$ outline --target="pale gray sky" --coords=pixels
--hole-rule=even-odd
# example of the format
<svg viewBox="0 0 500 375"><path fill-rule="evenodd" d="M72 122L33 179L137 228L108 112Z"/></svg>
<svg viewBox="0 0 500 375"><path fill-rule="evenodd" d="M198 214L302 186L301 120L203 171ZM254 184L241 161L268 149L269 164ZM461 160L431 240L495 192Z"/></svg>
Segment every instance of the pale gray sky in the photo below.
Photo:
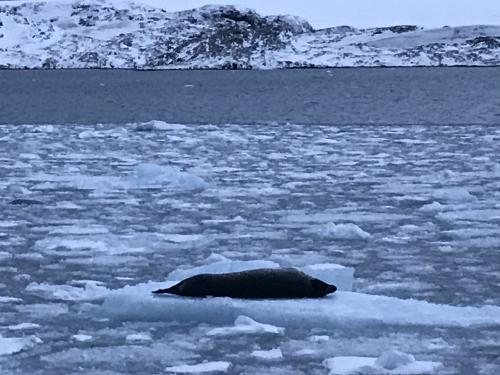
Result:
<svg viewBox="0 0 500 375"><path fill-rule="evenodd" d="M264 15L275 14L291 14L301 16L309 21L314 27L319 28L337 25L348 25L360 27L375 26L384 26L400 24L416 24L421 26L436 27L447 25L500 24L500 0L141 0L162 7L168 10L178 10L192 8L211 3L231 4L243 6L255 9Z"/></svg>

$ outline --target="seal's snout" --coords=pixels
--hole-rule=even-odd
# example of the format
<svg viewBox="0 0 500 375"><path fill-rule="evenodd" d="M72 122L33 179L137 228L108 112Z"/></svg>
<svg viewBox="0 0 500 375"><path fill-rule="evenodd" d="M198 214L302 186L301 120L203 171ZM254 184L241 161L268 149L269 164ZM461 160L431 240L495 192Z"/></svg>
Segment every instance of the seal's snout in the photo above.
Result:
<svg viewBox="0 0 500 375"><path fill-rule="evenodd" d="M331 285L330 283L329 287L328 294L333 293L337 291L337 287L335 285Z"/></svg>

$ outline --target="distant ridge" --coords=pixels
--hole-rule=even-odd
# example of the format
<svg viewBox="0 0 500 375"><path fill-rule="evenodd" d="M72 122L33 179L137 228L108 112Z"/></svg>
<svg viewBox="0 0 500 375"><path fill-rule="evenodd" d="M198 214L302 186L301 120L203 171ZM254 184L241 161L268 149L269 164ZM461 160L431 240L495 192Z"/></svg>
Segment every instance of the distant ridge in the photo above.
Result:
<svg viewBox="0 0 500 375"><path fill-rule="evenodd" d="M500 26L486 25L425 29L410 25L364 29L342 26L314 31L307 21L291 16L261 16L252 10L230 6L207 6L196 9L171 13L139 3L107 0L84 0L80 1L20 2L0 2L0 68L10 69L101 68L152 69L256 69L378 66L491 66L500 65Z"/></svg>

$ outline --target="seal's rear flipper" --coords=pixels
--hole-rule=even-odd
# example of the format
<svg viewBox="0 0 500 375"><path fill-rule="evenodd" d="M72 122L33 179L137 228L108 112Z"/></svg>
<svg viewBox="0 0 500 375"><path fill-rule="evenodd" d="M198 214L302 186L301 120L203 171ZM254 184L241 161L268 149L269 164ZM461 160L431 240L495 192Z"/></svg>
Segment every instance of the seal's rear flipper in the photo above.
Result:
<svg viewBox="0 0 500 375"><path fill-rule="evenodd" d="M178 294L178 289L176 285L173 285L175 286L169 288L163 289L159 289L152 292L154 294Z"/></svg>

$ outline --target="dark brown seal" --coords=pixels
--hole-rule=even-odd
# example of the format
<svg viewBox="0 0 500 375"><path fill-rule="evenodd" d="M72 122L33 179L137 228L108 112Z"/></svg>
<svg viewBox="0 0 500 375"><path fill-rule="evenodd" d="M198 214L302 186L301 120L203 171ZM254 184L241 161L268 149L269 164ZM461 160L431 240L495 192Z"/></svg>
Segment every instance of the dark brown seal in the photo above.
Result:
<svg viewBox="0 0 500 375"><path fill-rule="evenodd" d="M260 269L238 272L218 274L201 274L190 277L169 288L153 291L154 294L161 294L165 293L191 297L227 297L248 299L311 298L320 298L336 291L336 287L306 274L294 268L272 268L268 269Z"/></svg>

